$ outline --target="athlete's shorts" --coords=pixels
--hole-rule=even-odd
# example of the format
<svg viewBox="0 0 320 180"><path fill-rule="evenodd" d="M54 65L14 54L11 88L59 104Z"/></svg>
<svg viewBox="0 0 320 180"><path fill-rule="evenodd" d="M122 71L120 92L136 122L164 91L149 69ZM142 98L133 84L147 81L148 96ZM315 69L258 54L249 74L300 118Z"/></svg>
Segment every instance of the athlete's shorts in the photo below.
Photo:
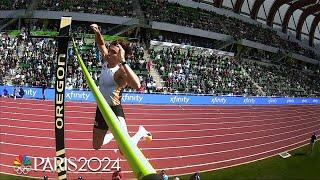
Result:
<svg viewBox="0 0 320 180"><path fill-rule="evenodd" d="M100 109L97 106L96 113L94 127L95 128L103 130L108 130L108 126L105 121L102 114L101 113ZM118 118L120 117L125 118L122 106L120 105L116 105L118 106L110 106L113 111Z"/></svg>

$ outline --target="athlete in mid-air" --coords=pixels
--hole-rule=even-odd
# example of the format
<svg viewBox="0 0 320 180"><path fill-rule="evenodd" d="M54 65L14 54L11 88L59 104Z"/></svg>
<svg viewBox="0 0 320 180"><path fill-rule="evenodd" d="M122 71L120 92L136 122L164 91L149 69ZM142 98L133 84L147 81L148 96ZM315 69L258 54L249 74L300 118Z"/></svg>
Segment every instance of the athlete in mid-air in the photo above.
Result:
<svg viewBox="0 0 320 180"><path fill-rule="evenodd" d="M139 89L141 85L138 77L128 65L125 59L129 52L130 47L125 42L121 41L114 41L110 43L109 47L106 47L100 28L97 24L92 24L90 27L92 28L95 34L96 38L96 42L102 55L104 62L102 66L99 83L99 88L104 97L111 108L117 117L120 122L122 128L126 131L128 131L123 110L121 103L121 97L123 89L127 86L135 89ZM93 131L93 148L97 150L101 148L105 144L109 143L113 139L113 135L109 132L107 135L108 127L98 107L97 106L95 121ZM138 132L133 136L131 138L136 145L142 137L151 140L152 138L151 134L144 129L144 127L140 126Z"/></svg>

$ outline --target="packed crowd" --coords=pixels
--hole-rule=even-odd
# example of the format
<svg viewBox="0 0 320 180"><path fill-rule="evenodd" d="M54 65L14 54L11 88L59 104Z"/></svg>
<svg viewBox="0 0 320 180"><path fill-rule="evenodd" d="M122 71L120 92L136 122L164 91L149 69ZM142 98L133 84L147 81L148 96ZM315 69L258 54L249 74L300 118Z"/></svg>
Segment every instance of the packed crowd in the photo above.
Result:
<svg viewBox="0 0 320 180"><path fill-rule="evenodd" d="M27 7L31 2L31 0L1 0L0 3L0 10L4 10L21 9L26 9Z"/></svg>
<svg viewBox="0 0 320 180"><path fill-rule="evenodd" d="M21 35L16 38L11 37L5 33L1 33L0 36L1 40L0 45L0 58L2 83L7 84L13 83L11 84L26 86L43 86L41 85L48 82L52 82L52 80L54 69L53 63L55 59L55 52L56 50L55 41L50 40L46 39L31 39L27 38L26 32L22 29Z"/></svg>
<svg viewBox="0 0 320 180"><path fill-rule="evenodd" d="M320 96L320 91L319 87L320 81L320 76L319 69L314 71L310 70L303 69L299 69L285 65L277 65L246 60L241 62L242 67L246 69L249 75L253 78L255 82L260 85L267 96L280 96L299 97L316 96Z"/></svg>
<svg viewBox="0 0 320 180"><path fill-rule="evenodd" d="M96 0L72 0L68 1L62 0L41 0L41 1L38 5L38 9L44 10L57 11L81 12L87 13L98 14L103 14L115 16L127 16L129 17L133 15L132 1L120 0L110 0L106 1Z"/></svg>
<svg viewBox="0 0 320 180"><path fill-rule="evenodd" d="M224 55L218 55L213 53L208 49L184 49L172 46L173 47L154 47L151 51L151 57L154 61L155 65L165 82L165 86L172 92L178 92L204 94L227 95L253 95L282 96L297 97L304 96L320 96L320 91L319 87L320 81L320 68L315 67L313 70L304 68L299 69L286 65L278 65L250 60L236 59L232 57Z"/></svg>
<svg viewBox="0 0 320 180"><path fill-rule="evenodd" d="M257 95L257 91L255 87L248 77L246 77L239 64L235 58L228 56L218 55L207 49L184 49L171 46L173 47L155 47L151 52L151 57L156 65L157 68L165 81L165 86L168 87L170 92L178 92L202 94L231 95Z"/></svg>
<svg viewBox="0 0 320 180"><path fill-rule="evenodd" d="M34 9L43 10L56 11L79 12L97 14L104 14L108 15L117 16L132 17L133 13L132 1L120 0L110 0L106 1L96 0L71 0L67 1L63 0L41 0L39 1L35 1L35 5ZM0 0L0 10L26 9L32 2L32 0Z"/></svg>
<svg viewBox="0 0 320 180"><path fill-rule="evenodd" d="M244 22L238 19L221 15L201 9L198 9L182 6L178 4L169 3L167 0L140 0L145 16L151 20L162 22L166 22L174 24L216 32L233 36L236 39L246 39L263 43L264 44L276 47L284 50L290 52L292 51L299 54L316 59L317 55L311 50L303 48L297 43L285 40L279 37L275 31L261 27L260 25L256 25Z"/></svg>

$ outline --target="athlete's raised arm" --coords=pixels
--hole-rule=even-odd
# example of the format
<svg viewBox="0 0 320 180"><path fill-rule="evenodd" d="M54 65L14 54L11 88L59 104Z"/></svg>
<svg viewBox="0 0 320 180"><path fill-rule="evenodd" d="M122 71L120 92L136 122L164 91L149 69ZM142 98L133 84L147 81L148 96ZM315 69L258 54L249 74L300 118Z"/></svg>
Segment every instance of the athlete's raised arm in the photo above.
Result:
<svg viewBox="0 0 320 180"><path fill-rule="evenodd" d="M100 27L96 24L91 24L90 26L94 32L95 33L96 41L97 45L98 43L98 47L101 52L104 59L105 61L107 58L108 54L108 50L105 45L105 43L103 37L101 33L101 31Z"/></svg>

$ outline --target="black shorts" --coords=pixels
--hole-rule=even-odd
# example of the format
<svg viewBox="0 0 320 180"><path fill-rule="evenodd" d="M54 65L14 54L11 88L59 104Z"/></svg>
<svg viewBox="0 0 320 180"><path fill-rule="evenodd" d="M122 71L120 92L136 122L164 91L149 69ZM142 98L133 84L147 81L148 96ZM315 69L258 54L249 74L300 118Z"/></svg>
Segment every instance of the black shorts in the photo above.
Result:
<svg viewBox="0 0 320 180"><path fill-rule="evenodd" d="M96 113L94 127L95 128L103 130L108 130L108 126L105 121L102 114L101 113L100 109L97 106ZM118 106L110 106L113 111L117 117L121 117L125 118L122 106L120 105L116 105Z"/></svg>

